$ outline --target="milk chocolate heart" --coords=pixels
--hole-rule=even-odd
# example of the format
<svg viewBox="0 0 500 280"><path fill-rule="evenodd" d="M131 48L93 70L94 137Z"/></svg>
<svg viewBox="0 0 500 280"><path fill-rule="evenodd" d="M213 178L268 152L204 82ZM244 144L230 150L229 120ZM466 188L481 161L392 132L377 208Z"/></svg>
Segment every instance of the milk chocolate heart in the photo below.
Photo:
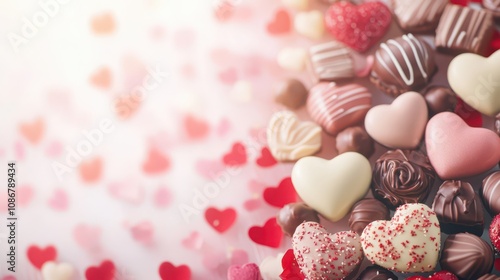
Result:
<svg viewBox="0 0 500 280"><path fill-rule="evenodd" d="M321 127L312 122L300 122L295 114L289 111L280 111L273 115L268 125L267 132L267 141L271 152L275 159L282 161L292 161L297 160L303 157L311 155L317 152L321 147Z"/></svg>
<svg viewBox="0 0 500 280"><path fill-rule="evenodd" d="M443 112L431 118L427 125L425 138L428 156L431 163L439 177L444 180L449 179L458 179L464 177L476 175L486 171L495 166L500 160L500 139L493 131L483 128L479 128L469 127L460 117L453 113L447 112Z"/></svg>
<svg viewBox="0 0 500 280"><path fill-rule="evenodd" d="M478 111L486 115L494 116L500 113L500 49L487 58L471 53L467 53L456 56L450 63L448 69L448 80L451 87L466 103Z"/></svg>
<svg viewBox="0 0 500 280"><path fill-rule="evenodd" d="M333 222L340 220L347 214L355 202L363 198L369 188L372 176L371 167L369 162L365 157L358 153L352 152L347 152L336 157L331 160L327 160L316 157L306 157L299 160L294 166L292 172L292 182L298 194L305 203L317 211L324 217Z"/></svg>
<svg viewBox="0 0 500 280"><path fill-rule="evenodd" d="M381 220L373 222L367 225L362 234L361 239L362 247L366 257L373 263L388 269L400 272L425 272L434 270L438 260L441 240L439 221L434 211L424 204L416 203L406 204L399 207L390 221Z"/></svg>
<svg viewBox="0 0 500 280"><path fill-rule="evenodd" d="M428 111L425 99L421 94L414 92L407 92L397 97L391 105L378 105L369 110L365 118L365 127L367 132L374 140L387 147L399 149L413 149L417 147L422 139L428 118Z"/></svg>
<svg viewBox="0 0 500 280"><path fill-rule="evenodd" d="M359 237L355 232L347 231L329 234L320 224L313 222L305 222L300 225L294 233L292 242L294 254L298 264L302 272L306 277L306 279L343 279L357 269L363 258L363 253Z"/></svg>

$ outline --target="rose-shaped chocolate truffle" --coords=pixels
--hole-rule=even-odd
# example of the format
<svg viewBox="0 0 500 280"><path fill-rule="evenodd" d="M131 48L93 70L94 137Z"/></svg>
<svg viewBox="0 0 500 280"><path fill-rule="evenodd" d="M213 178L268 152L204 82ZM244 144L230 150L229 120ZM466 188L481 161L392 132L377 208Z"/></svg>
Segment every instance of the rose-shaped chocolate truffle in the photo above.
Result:
<svg viewBox="0 0 500 280"><path fill-rule="evenodd" d="M315 210L304 203L293 203L285 205L278 213L277 216L277 221L280 226L285 234L292 237L296 229L301 223L308 221L316 222L319 223L319 218L318 214Z"/></svg>
<svg viewBox="0 0 500 280"><path fill-rule="evenodd" d="M361 235L365 227L370 223L376 220L390 220L390 215L389 211L383 203L376 199L371 198L367 198L361 200L354 205L352 209L350 217L348 222L350 229Z"/></svg>
<svg viewBox="0 0 500 280"><path fill-rule="evenodd" d="M418 151L412 150L389 150L376 161L373 173L373 182L372 189L374 196L386 204L390 209L394 209L401 205L408 203L420 203L425 201L435 180L435 172L426 155Z"/></svg>

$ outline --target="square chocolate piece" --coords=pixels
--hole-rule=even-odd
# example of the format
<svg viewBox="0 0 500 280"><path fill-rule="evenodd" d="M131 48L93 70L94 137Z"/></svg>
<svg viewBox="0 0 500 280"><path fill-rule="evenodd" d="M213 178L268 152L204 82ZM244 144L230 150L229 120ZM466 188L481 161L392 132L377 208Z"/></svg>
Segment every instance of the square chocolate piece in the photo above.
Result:
<svg viewBox="0 0 500 280"><path fill-rule="evenodd" d="M493 15L483 10L478 10L460 6L449 4L445 9L436 31L435 46L441 51L452 54L456 54L465 52L469 52L484 55L487 50L490 41L494 30Z"/></svg>
<svg viewBox="0 0 500 280"><path fill-rule="evenodd" d="M400 27L406 32L417 33L433 33L438 25L441 16L449 1L447 0L394 0L394 14Z"/></svg>
<svg viewBox="0 0 500 280"><path fill-rule="evenodd" d="M324 43L310 47L309 52L310 57L309 70L312 74L315 81L335 81L341 79L350 78L354 77L355 74L353 58L350 50L340 42L334 41Z"/></svg>

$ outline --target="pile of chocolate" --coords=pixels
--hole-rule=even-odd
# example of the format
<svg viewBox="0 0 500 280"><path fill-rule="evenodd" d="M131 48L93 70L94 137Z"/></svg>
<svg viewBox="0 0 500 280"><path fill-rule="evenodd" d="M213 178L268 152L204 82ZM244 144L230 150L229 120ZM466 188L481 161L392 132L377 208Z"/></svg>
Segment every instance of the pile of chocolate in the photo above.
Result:
<svg viewBox="0 0 500 280"><path fill-rule="evenodd" d="M278 161L296 161L291 176L294 187L302 202L287 205L277 214L277 220L283 231L292 238L295 272L286 268L280 279L354 279L365 257L374 265L360 272L358 279L399 279L394 273L435 273L430 279L500 279L492 273L496 249L500 251L500 171L495 171L500 158L500 51L491 52L490 41L495 30L495 20L500 19L500 0L483 1L482 6L469 7L452 4L445 0L393 0L391 9L381 2L369 2L359 5L344 1L333 3L325 13L325 25L333 37L332 41L313 46L309 51L309 70L316 83L309 91L298 79L285 80L278 89L276 101L289 109L275 113L269 124L267 133L269 149ZM446 69L449 86L432 85L432 79L437 71L436 53L446 54L453 58ZM372 106L372 91L355 81L367 75L374 86L394 99L392 104ZM336 137L337 156L329 160L314 156L325 145L322 131ZM468 123L464 113L456 108L466 108L495 123L494 127L483 128L482 124ZM336 222L347 216L351 231L328 232L324 223ZM406 35L380 42L394 19ZM301 121L293 111L305 105L312 121ZM368 159L375 153L376 147L386 150L372 165ZM431 205L425 205L435 183L440 185ZM417 34L435 35L433 47ZM482 186L471 185L471 176L482 177ZM486 225L489 229L490 243L481 238ZM372 57L361 54L373 47L378 48ZM494 218L490 225L485 224L486 212ZM408 275L409 279L423 279L428 277ZM364 64L363 69L356 68L361 57ZM442 233L447 233L447 237L442 245ZM265 279L277 279L272 276L262 274Z"/></svg>

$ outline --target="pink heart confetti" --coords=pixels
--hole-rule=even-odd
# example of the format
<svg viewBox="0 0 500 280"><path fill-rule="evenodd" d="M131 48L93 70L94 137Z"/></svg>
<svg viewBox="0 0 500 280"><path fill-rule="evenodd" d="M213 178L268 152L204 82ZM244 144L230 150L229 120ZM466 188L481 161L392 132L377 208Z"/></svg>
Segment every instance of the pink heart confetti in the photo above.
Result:
<svg viewBox="0 0 500 280"><path fill-rule="evenodd" d="M193 231L185 238L181 241L182 244L185 248L193 250L200 250L203 244L203 240L201 236L198 231Z"/></svg>
<svg viewBox="0 0 500 280"><path fill-rule="evenodd" d="M243 205L246 210L250 212L256 210L262 206L262 203L260 199L248 199L250 200L246 200Z"/></svg>
<svg viewBox="0 0 500 280"><path fill-rule="evenodd" d="M169 206L173 199L173 195L171 191L166 187L161 186L157 189L154 194L154 204L158 207L163 208Z"/></svg>
<svg viewBox="0 0 500 280"><path fill-rule="evenodd" d="M131 229L132 236L135 240L139 242L147 245L152 244L154 235L154 228L153 224L149 221L143 221L131 226L130 231Z"/></svg>
<svg viewBox="0 0 500 280"><path fill-rule="evenodd" d="M220 175L225 169L225 167L223 163L217 160L199 160L196 164L195 168L199 174L207 179L208 179L212 180Z"/></svg>
<svg viewBox="0 0 500 280"><path fill-rule="evenodd" d="M145 196L145 192L143 187L131 182L113 182L108 185L108 191L112 197L122 201L137 205L141 204L143 201Z"/></svg>
<svg viewBox="0 0 500 280"><path fill-rule="evenodd" d="M79 224L74 228L73 232L73 236L77 244L86 250L91 251L96 251L100 249L100 242L101 230L98 226L94 226L85 224Z"/></svg>
<svg viewBox="0 0 500 280"><path fill-rule="evenodd" d="M17 188L17 202L20 207L26 207L31 201L34 194L34 189L29 185L22 185Z"/></svg>
<svg viewBox="0 0 500 280"><path fill-rule="evenodd" d="M67 209L68 205L68 197L66 193L63 189L56 189L51 196L48 201L48 205L52 208L57 211L63 211Z"/></svg>
<svg viewBox="0 0 500 280"><path fill-rule="evenodd" d="M246 251L240 249L236 249L231 252L230 263L232 265L242 265L248 263L248 255Z"/></svg>
<svg viewBox="0 0 500 280"><path fill-rule="evenodd" d="M57 141L51 141L47 146L45 150L46 155L49 157L55 158L59 156L60 156L63 151L63 147L61 143Z"/></svg>

